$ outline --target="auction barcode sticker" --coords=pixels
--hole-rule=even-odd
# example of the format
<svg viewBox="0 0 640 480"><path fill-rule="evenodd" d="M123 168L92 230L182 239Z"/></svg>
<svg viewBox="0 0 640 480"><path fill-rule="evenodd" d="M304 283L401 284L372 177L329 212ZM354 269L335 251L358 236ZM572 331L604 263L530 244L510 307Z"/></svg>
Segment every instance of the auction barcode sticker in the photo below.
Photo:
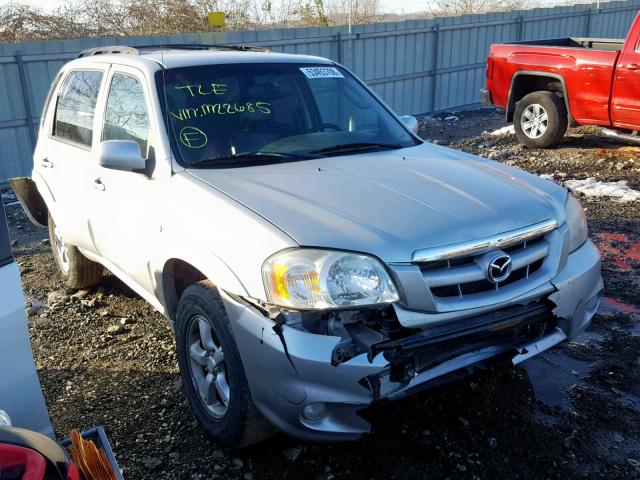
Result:
<svg viewBox="0 0 640 480"><path fill-rule="evenodd" d="M345 78L338 69L334 67L301 67L300 69L305 76L310 79L321 78Z"/></svg>

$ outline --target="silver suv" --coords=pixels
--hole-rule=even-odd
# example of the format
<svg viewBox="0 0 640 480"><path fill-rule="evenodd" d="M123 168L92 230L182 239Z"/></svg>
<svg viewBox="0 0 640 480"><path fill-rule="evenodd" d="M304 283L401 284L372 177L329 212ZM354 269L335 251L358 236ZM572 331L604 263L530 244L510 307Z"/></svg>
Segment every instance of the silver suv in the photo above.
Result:
<svg viewBox="0 0 640 480"><path fill-rule="evenodd" d="M32 178L13 181L33 220L49 228L55 258L70 288L86 288L99 282L105 266L168 318L174 326L184 391L201 426L220 444L237 447L256 442L278 429L308 440L356 439L371 428L358 412L372 403L399 398L491 358L507 358L517 363L581 332L591 320L603 288L598 251L588 239L585 217L579 203L560 186L520 170L422 141L416 134L417 123L414 117L399 117L347 69L325 58L271 53L251 48L184 46L157 48L106 47L87 51L64 66L54 82L42 116Z"/></svg>

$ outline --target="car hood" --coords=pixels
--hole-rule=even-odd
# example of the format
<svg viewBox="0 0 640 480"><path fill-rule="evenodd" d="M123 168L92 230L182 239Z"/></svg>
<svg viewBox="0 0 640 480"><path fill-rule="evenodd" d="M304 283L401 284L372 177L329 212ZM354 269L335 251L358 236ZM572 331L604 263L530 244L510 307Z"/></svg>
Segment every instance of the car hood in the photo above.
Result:
<svg viewBox="0 0 640 480"><path fill-rule="evenodd" d="M525 172L461 152L427 143L400 150L317 159L288 163L229 169L192 169L188 172L256 212L283 231L301 245L365 252L375 255L387 262L409 262L415 250L465 241L505 232L553 218L564 222L563 206L566 192L552 183Z"/></svg>

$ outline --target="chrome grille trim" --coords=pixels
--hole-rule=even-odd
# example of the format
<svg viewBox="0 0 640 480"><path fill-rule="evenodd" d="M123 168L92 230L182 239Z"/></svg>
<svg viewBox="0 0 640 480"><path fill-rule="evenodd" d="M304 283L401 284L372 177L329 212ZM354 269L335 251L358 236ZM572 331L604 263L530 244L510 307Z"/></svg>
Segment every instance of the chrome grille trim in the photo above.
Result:
<svg viewBox="0 0 640 480"><path fill-rule="evenodd" d="M550 219L522 228L480 239L448 245L426 248L417 250L412 254L412 263L421 263L442 260L449 260L461 257L476 255L492 249L500 249L538 237L557 228L557 220Z"/></svg>
<svg viewBox="0 0 640 480"><path fill-rule="evenodd" d="M427 284L430 288L450 285L472 283L470 282L480 281L485 279L485 271L476 263L471 263L466 265L441 269L423 271L423 276ZM511 254L513 269L515 271L528 266L536 261L544 258L548 255L550 247L548 242L542 241Z"/></svg>

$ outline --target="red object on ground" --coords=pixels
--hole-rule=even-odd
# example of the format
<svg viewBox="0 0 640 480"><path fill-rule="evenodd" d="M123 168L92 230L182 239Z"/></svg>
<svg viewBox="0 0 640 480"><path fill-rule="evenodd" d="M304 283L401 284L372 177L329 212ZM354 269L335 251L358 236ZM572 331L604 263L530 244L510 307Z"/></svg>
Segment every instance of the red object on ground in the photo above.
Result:
<svg viewBox="0 0 640 480"><path fill-rule="evenodd" d="M632 25L625 41L590 38L569 38L531 42L518 42L511 44L495 44L491 46L487 64L486 101L507 110L507 120L512 121L516 102L530 92L541 90L556 91L564 95L571 119L579 125L596 125L626 130L640 130L640 50L636 49L640 39L640 13Z"/></svg>
<svg viewBox="0 0 640 480"><path fill-rule="evenodd" d="M22 475L14 477L23 480L43 480L46 469L46 460L42 455L35 451L28 448L14 445L0 444L0 473L15 470L17 475ZM6 478L15 478L11 476Z"/></svg>
<svg viewBox="0 0 640 480"><path fill-rule="evenodd" d="M38 452L30 448L16 445L6 444L0 444L0 478L27 480L49 480L54 478L47 474L47 462L44 456ZM72 462L68 462L67 477L59 480L80 480L80 476L76 467Z"/></svg>

